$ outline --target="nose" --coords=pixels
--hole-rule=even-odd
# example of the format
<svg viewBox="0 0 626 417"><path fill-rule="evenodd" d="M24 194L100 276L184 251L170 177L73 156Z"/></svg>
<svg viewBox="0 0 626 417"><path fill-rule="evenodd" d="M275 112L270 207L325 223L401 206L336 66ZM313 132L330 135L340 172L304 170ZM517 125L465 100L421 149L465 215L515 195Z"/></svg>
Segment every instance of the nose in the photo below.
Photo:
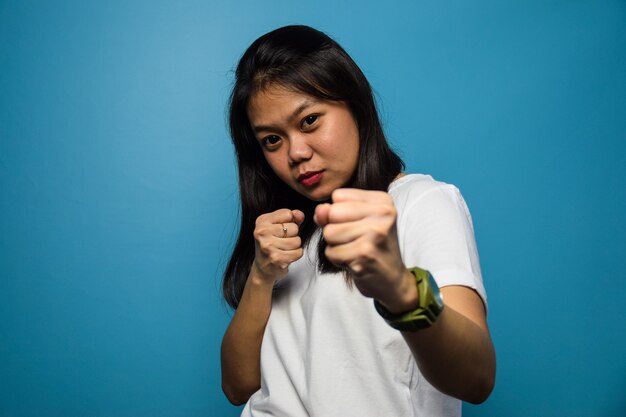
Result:
<svg viewBox="0 0 626 417"><path fill-rule="evenodd" d="M289 148L288 155L291 166L306 160L311 158L313 154L313 150L310 146L308 142L306 137L302 134L298 134L290 137L289 144Z"/></svg>

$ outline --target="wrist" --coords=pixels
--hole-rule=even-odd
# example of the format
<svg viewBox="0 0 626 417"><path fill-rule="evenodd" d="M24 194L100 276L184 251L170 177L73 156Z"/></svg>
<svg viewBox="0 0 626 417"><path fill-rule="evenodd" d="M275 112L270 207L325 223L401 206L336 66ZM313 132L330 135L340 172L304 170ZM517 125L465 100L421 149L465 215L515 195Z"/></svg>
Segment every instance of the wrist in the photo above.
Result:
<svg viewBox="0 0 626 417"><path fill-rule="evenodd" d="M413 310L405 310L399 313L392 312L378 300L374 300L374 305L377 311L391 327L403 331L416 331L427 328L433 325L442 311L444 307L443 301L437 285L431 274L426 270L416 267L409 269L415 280L418 293L418 306Z"/></svg>
<svg viewBox="0 0 626 417"><path fill-rule="evenodd" d="M268 287L272 289L277 279L272 277L268 277L261 272L257 267L255 263L253 263L247 281L252 285L256 287L263 288Z"/></svg>
<svg viewBox="0 0 626 417"><path fill-rule="evenodd" d="M393 295L384 299L378 299L379 303L383 305L388 311L394 314L398 314L416 309L419 305L419 293L414 276L408 269L404 268L395 291Z"/></svg>

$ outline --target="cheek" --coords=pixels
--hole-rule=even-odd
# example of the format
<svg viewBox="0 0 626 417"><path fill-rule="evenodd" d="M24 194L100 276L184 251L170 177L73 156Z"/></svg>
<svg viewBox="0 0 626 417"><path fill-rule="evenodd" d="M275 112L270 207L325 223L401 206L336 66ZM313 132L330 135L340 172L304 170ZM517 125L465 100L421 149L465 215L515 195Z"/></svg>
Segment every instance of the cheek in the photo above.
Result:
<svg viewBox="0 0 626 417"><path fill-rule="evenodd" d="M357 129L347 128L343 133L340 152L343 157L346 161L350 161L352 162L357 159L359 154L360 142L358 133Z"/></svg>
<svg viewBox="0 0 626 417"><path fill-rule="evenodd" d="M359 132L357 127L353 120L347 115L346 115L336 123L334 131L337 133L337 137L341 138L341 142L338 144L345 153L343 155L352 155L354 153L358 154L359 142Z"/></svg>
<svg viewBox="0 0 626 417"><path fill-rule="evenodd" d="M337 123L325 130L322 134L318 141L319 148L342 156L342 159L352 154L353 150L359 146L358 133L353 128L353 127L344 123Z"/></svg>
<svg viewBox="0 0 626 417"><path fill-rule="evenodd" d="M284 179L287 175L289 171L288 165L285 158L278 153L280 152L274 152L270 153L268 152L264 152L265 159L270 167L279 178Z"/></svg>

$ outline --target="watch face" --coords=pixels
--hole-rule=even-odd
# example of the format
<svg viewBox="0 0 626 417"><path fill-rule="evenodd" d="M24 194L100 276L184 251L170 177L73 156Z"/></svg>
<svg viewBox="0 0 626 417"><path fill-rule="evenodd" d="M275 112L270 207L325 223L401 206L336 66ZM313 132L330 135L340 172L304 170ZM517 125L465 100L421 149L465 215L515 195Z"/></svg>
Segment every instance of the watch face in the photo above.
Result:
<svg viewBox="0 0 626 417"><path fill-rule="evenodd" d="M436 302L439 306L443 306L443 298L441 293L438 287L431 274L428 274L429 284L432 291L433 296Z"/></svg>

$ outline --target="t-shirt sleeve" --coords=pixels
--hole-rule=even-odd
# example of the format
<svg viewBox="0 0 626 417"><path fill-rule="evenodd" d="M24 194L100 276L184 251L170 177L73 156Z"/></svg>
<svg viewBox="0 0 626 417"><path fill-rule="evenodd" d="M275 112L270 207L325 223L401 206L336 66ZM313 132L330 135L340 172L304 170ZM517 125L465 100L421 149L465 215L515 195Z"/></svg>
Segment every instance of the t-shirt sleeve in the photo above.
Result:
<svg viewBox="0 0 626 417"><path fill-rule="evenodd" d="M425 190L421 187L416 190L409 190L396 204L398 211L398 235L404 262L407 267L417 266L430 271L439 286L461 285L474 289L482 299L486 309L487 299L482 278L471 216L465 202L458 189L452 185L433 181L432 185Z"/></svg>

